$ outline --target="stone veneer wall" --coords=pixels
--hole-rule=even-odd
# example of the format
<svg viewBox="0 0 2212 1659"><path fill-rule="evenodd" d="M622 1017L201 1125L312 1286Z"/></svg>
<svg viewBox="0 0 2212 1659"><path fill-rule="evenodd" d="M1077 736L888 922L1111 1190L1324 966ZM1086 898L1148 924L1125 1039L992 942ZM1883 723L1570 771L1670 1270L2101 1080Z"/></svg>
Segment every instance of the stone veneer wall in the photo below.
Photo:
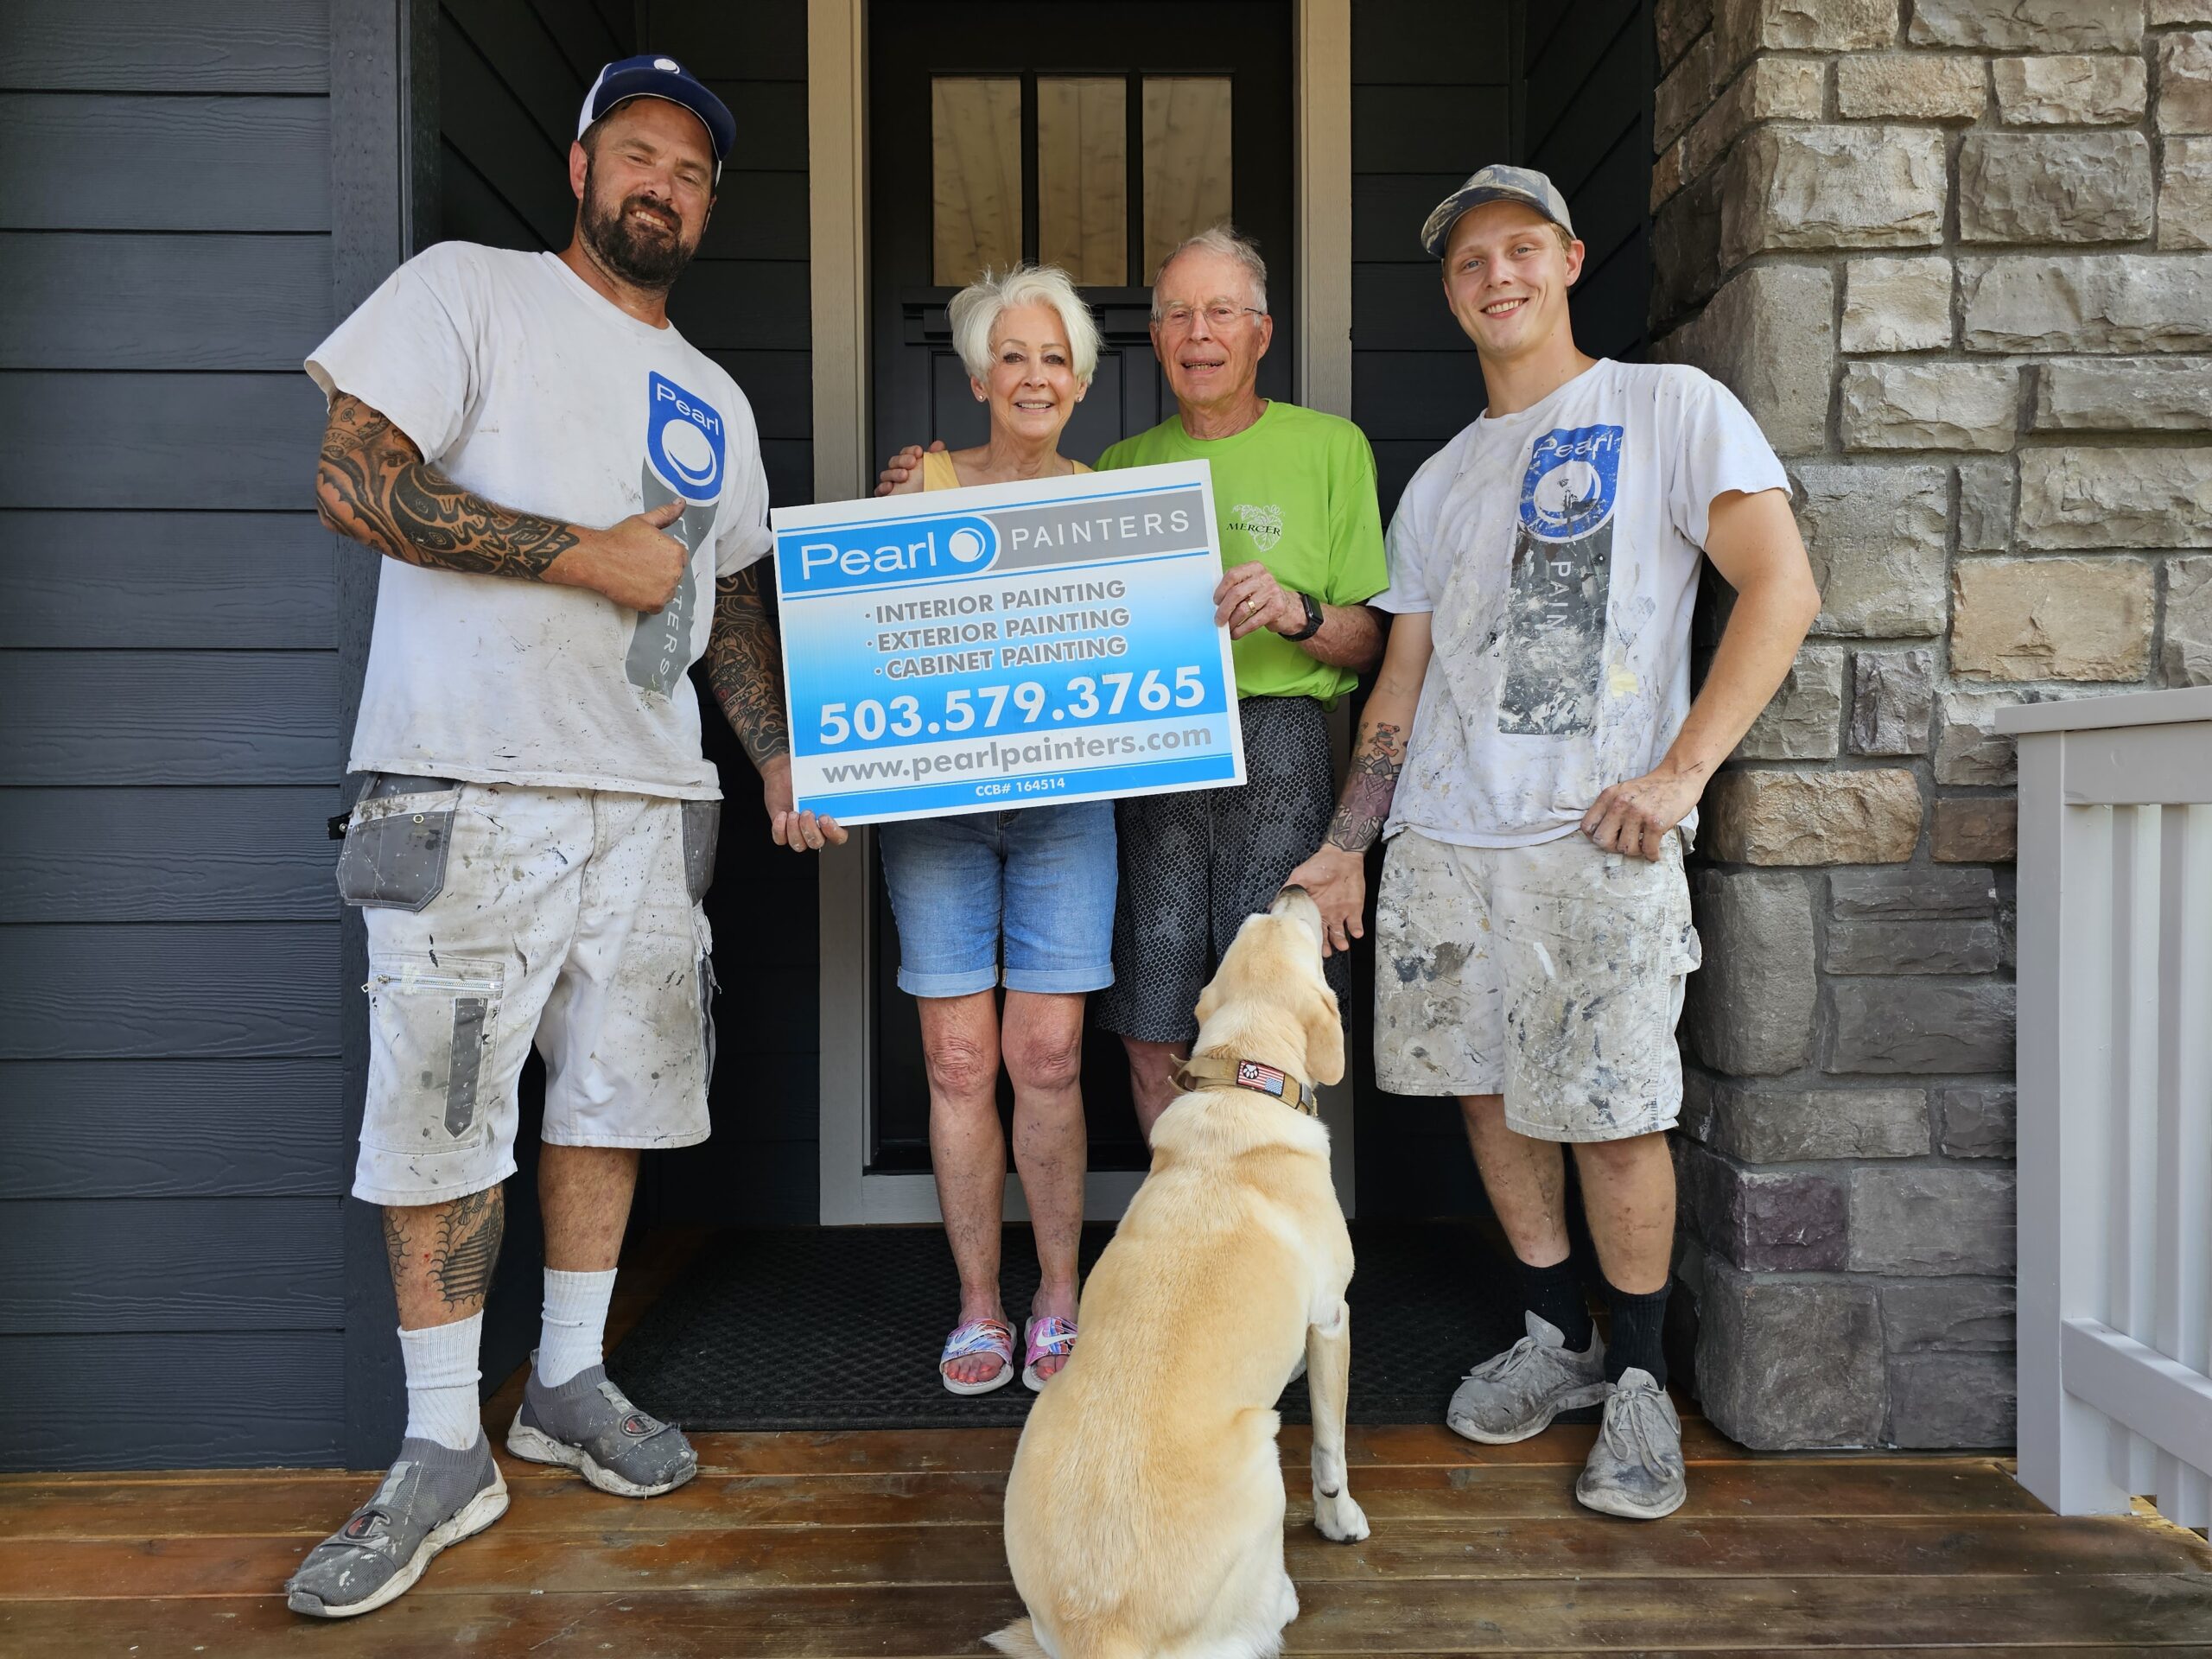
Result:
<svg viewBox="0 0 2212 1659"><path fill-rule="evenodd" d="M1690 1084L1678 1154L1684 1203L1682 1278L1699 1306L1698 1383L1711 1420L1753 1446L2004 1445L2013 1434L2013 756L1989 721L2009 701L2212 681L2212 0L1658 0L1653 355L1708 369L1746 402L1789 466L1825 607L1787 685L1710 791L1694 892L1706 953L1682 1020ZM1708 645L1726 594L1716 588L1702 629Z"/></svg>

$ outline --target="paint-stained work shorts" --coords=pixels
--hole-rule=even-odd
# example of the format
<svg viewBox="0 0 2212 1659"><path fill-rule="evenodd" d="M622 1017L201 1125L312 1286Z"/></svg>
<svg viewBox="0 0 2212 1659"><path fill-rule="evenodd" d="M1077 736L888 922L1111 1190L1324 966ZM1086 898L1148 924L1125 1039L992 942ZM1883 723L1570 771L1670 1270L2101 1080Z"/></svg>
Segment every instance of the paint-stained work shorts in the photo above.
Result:
<svg viewBox="0 0 2212 1659"><path fill-rule="evenodd" d="M1405 830L1389 842L1377 901L1374 1054L1378 1083L1404 1095L1503 1095L1507 1126L1523 1135L1556 1142L1611 1141L1668 1128L1678 1119L1683 1085L1675 1034L1687 976L1700 962L1678 834L1669 835L1659 861L1600 851L1579 833L1535 846L1495 849L1455 846Z"/></svg>
<svg viewBox="0 0 2212 1659"><path fill-rule="evenodd" d="M441 1202L491 1187L515 1171L518 1076L533 1040L546 1061L546 1091L541 1138L545 1143L644 1148L685 1146L706 1139L712 1047L710 938L699 902L711 880L720 803L375 774L353 813L338 869L341 897L363 907L368 942L371 1053L366 1103L353 1194L369 1202L410 1206Z"/></svg>

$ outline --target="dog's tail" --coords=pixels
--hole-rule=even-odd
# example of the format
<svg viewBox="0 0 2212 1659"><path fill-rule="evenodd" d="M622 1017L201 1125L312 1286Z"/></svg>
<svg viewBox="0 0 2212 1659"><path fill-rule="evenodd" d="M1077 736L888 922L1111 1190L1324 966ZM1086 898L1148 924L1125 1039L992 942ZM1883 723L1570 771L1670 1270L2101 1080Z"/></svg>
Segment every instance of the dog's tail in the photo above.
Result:
<svg viewBox="0 0 2212 1659"><path fill-rule="evenodd" d="M985 1637L986 1643L1013 1659L1052 1659L1046 1649L1038 1642L1031 1618L1024 1618L1004 1629Z"/></svg>

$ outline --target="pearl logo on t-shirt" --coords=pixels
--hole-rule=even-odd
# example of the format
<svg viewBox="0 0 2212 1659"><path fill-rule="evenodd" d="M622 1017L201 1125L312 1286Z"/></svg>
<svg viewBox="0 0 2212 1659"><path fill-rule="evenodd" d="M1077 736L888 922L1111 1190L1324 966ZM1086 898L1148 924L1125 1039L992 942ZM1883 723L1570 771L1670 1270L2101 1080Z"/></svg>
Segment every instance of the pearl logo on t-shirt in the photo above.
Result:
<svg viewBox="0 0 2212 1659"><path fill-rule="evenodd" d="M1624 429L1618 425L1599 425L1582 428L1554 429L1538 437L1532 446L1522 486L1520 515L1523 523L1538 536L1551 540L1573 539L1587 534L1610 515L1617 490Z"/></svg>
<svg viewBox="0 0 2212 1659"><path fill-rule="evenodd" d="M671 489L690 502L713 501L720 494L724 461L724 423L721 412L708 402L656 372L649 372L649 409L646 448L649 462Z"/></svg>

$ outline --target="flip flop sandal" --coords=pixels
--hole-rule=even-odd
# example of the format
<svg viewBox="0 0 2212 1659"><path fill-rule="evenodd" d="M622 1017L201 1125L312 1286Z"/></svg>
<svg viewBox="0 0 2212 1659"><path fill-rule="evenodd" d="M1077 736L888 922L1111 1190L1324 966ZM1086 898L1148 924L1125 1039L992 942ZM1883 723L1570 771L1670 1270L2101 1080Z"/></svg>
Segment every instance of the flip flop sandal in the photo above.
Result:
<svg viewBox="0 0 2212 1659"><path fill-rule="evenodd" d="M1024 1384L1033 1391L1040 1391L1051 1379L1039 1375L1036 1368L1040 1359L1056 1357L1065 1362L1077 1334L1075 1323L1052 1315L1028 1321L1026 1326L1026 1360L1023 1374Z"/></svg>
<svg viewBox="0 0 2212 1659"><path fill-rule="evenodd" d="M1011 1327L1002 1320L987 1319L970 1321L957 1327L948 1337L939 1363L941 1378L946 1391L957 1395L972 1395L990 1392L1005 1385L1014 1374L1014 1336ZM1000 1361L998 1371L978 1382L960 1382L951 1377L944 1368L958 1359L988 1354Z"/></svg>

